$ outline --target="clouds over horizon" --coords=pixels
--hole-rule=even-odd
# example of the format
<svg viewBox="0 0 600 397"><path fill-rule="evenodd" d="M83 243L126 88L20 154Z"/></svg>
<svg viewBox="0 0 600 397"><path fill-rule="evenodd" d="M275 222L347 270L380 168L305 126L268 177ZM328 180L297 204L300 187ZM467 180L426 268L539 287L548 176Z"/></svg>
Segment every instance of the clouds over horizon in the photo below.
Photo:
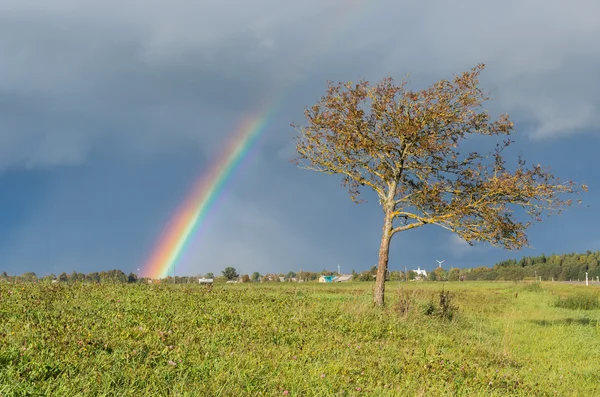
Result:
<svg viewBox="0 0 600 397"><path fill-rule="evenodd" d="M493 4L470 1L456 5L441 1L418 2L314 1L283 7L271 0L256 1L250 8L242 1L190 3L182 0L167 4L156 1L103 2L54 0L47 2L5 2L0 20L0 50L3 54L0 81L0 103L4 103L2 115L2 152L0 168L42 166L82 162L91 146L108 135L120 141L145 141L149 152L159 151L172 140L203 145L228 132L228 126L209 116L215 112L223 118L241 118L259 100L279 90L302 89L315 97L323 92L325 79L340 80L364 78L374 80L389 74L398 79L411 72L415 85L430 84L483 62L489 66L482 76L484 89L493 89L494 100L488 104L532 125L531 138L542 139L595 130L600 126L598 103L600 78L594 71L600 69L600 3L580 0L578 8L563 2L515 1ZM302 87L289 87L289 81L302 82Z"/></svg>
<svg viewBox="0 0 600 397"><path fill-rule="evenodd" d="M377 244L378 208L371 202L367 211L350 206L314 209L314 216L329 218L328 234L310 237L316 225L285 206L306 211L342 197L336 181L298 172L288 164L292 122L303 124L303 108L317 100L326 87L326 80L341 81L364 79L374 82L387 75L399 80L408 74L411 87L420 88L462 72L481 62L487 66L481 76L482 88L491 91L492 100L485 105L495 113L508 112L516 123L518 135L549 148L545 158L550 164L562 141L600 138L600 3L590 0L576 2L511 0L500 3L427 1L315 0L284 5L276 0L205 2L144 0L117 1L65 0L30 1L7 0L0 4L0 176L6 183L12 176L30 172L49 182L46 200L35 210L10 204L30 215L15 228L18 238L9 256L15 261L42 256L27 250L63 218L67 225L63 235L52 236L57 256L86 224L98 226L98 234L81 243L86 248L107 237L101 216L121 216L123 229L135 234L136 223L148 229L126 247L105 257L130 261L150 245L154 231L163 220L151 212L174 207L197 173L220 152L243 116L255 113L265 101L277 108L267 127L256 161L247 167L230 192L233 205L216 217L207 241L211 241L207 256L212 261L278 262L291 252L309 261L335 261L344 239L333 228L347 229L374 217L367 229L345 238L355 242L375 236L359 249ZM485 253L466 249L453 239L452 244L438 243L458 259ZM239 231L226 255L219 260L220 245L227 245L227 226L235 224ZM77 206L98 206L100 213L69 220L70 212L78 213ZM147 206L128 219L126 207L142 200ZM113 210L105 201L121 191L129 192ZM85 195L97 180L106 180L105 192ZM409 237L398 245L404 249L417 249L415 237ZM131 180L148 180L146 187L130 188ZM261 240L253 232L253 225L271 236ZM283 202L263 205L273 195ZM84 249L74 255L73 264L84 255ZM358 249L347 251L346 256L359 255ZM588 163L576 164L574 169L588 168ZM250 198L260 204L241 203ZM341 209L358 214L346 216Z"/></svg>

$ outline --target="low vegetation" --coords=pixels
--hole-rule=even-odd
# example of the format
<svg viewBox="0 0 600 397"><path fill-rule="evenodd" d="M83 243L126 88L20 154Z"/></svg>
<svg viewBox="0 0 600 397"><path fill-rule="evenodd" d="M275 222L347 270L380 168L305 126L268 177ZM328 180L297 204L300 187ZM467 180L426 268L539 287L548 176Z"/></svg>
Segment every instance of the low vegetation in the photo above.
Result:
<svg viewBox="0 0 600 397"><path fill-rule="evenodd" d="M231 396L235 395L290 396L409 396L598 395L600 391L600 311L596 309L581 311L555 306L557 296L566 302L584 289L598 298L598 288L544 282L534 289L523 283L389 283L386 308L373 308L371 283L322 284L316 283L218 284L210 288L196 284L143 284L33 283L17 284L0 282L0 396L148 395L157 396Z"/></svg>
<svg viewBox="0 0 600 397"><path fill-rule="evenodd" d="M564 308L574 310L591 310L600 308L600 303L598 299L598 295L589 293L578 293L574 295L562 298L558 297L555 303L556 307Z"/></svg>

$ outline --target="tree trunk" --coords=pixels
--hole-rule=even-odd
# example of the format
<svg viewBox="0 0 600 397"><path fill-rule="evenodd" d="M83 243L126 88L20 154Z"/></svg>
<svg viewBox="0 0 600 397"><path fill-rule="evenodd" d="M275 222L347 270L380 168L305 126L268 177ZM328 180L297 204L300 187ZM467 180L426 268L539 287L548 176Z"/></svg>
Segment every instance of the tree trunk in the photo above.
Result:
<svg viewBox="0 0 600 397"><path fill-rule="evenodd" d="M386 211L384 225L382 229L382 237L379 252L374 298L374 303L378 306L383 306L384 304L385 280L387 272L390 242L392 237L392 216L390 215L390 211Z"/></svg>

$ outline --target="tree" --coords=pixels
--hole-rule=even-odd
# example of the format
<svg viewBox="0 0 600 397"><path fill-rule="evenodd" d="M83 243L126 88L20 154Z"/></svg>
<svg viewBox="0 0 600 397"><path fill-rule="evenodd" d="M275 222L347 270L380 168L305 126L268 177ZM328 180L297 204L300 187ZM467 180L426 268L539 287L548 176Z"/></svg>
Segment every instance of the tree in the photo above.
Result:
<svg viewBox="0 0 600 397"><path fill-rule="evenodd" d="M434 270L429 273L429 279L435 281L447 281L447 273L444 269L440 267L436 267Z"/></svg>
<svg viewBox="0 0 600 397"><path fill-rule="evenodd" d="M242 281L243 283L247 283L250 282L250 277L246 274L242 276Z"/></svg>
<svg viewBox="0 0 600 397"><path fill-rule="evenodd" d="M57 278L56 277L54 274L50 273L51 274L47 274L42 277L42 280L47 283L50 283Z"/></svg>
<svg viewBox="0 0 600 397"><path fill-rule="evenodd" d="M449 270L448 277L448 281L458 281L459 279L460 273L460 269L456 268L452 268Z"/></svg>
<svg viewBox="0 0 600 397"><path fill-rule="evenodd" d="M68 274L67 276L66 272L64 272L59 275L58 280L61 282L68 282Z"/></svg>
<svg viewBox="0 0 600 397"><path fill-rule="evenodd" d="M294 278L296 277L296 273L292 271L291 271L285 276L285 280L287 281L291 281Z"/></svg>
<svg viewBox="0 0 600 397"><path fill-rule="evenodd" d="M259 272L254 272L251 277L251 280L254 282L259 282L260 280L260 276Z"/></svg>
<svg viewBox="0 0 600 397"><path fill-rule="evenodd" d="M100 278L100 274L97 272L92 272L87 275L87 279L91 282L96 283L100 283L101 279Z"/></svg>
<svg viewBox="0 0 600 397"><path fill-rule="evenodd" d="M138 279L136 274L135 274L131 272L128 276L127 278L127 282L130 283L136 283Z"/></svg>
<svg viewBox="0 0 600 397"><path fill-rule="evenodd" d="M434 271L432 271L428 273L427 280L432 281L438 281L439 279L439 274Z"/></svg>
<svg viewBox="0 0 600 397"><path fill-rule="evenodd" d="M374 275L367 271L364 271L359 274L357 278L357 281L365 281L365 282L374 280Z"/></svg>
<svg viewBox="0 0 600 397"><path fill-rule="evenodd" d="M403 272L399 271L390 271L389 274L389 280L392 281L401 281L405 280L405 277Z"/></svg>
<svg viewBox="0 0 600 397"><path fill-rule="evenodd" d="M206 274L206 278L209 279L214 279L214 274L211 272L210 272Z"/></svg>
<svg viewBox="0 0 600 397"><path fill-rule="evenodd" d="M22 275L22 277L23 281L28 282L33 282L37 281L37 275L33 272L27 272Z"/></svg>
<svg viewBox="0 0 600 397"><path fill-rule="evenodd" d="M222 272L223 276L228 280L233 280L238 278L239 276L235 268L231 267L226 267Z"/></svg>
<svg viewBox="0 0 600 397"><path fill-rule="evenodd" d="M375 192L383 211L383 224L379 252L374 300L377 305L383 305L385 280L388 262L390 241L395 234L426 225L437 225L457 234L471 245L480 242L515 250L528 245L526 230L533 221L542 221L542 215L558 212L572 201L559 198L562 193L580 193L573 182L562 182L539 164L527 169L521 156L512 171L508 169L502 153L514 141L498 138L512 134L514 126L508 115L501 115L495 122L481 106L489 97L478 88L478 77L485 65L480 64L470 70L454 77L452 81L442 80L425 89L414 91L408 89L404 80L398 85L389 77L372 86L368 81L328 84L328 90L314 106L304 109L308 126L302 127L292 124L298 134L295 138L297 157L293 160L299 167L329 174L341 175L343 184L354 202L359 203L361 190L367 187ZM495 148L487 155L476 152L468 152L460 145L468 138L477 135L486 136L495 141ZM525 222L520 214L529 215Z"/></svg>

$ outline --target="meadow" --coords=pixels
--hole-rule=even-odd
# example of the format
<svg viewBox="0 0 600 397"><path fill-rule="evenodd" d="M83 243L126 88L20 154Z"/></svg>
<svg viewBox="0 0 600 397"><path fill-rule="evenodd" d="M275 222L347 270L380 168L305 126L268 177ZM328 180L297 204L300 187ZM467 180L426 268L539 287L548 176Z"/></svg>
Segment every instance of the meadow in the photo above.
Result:
<svg viewBox="0 0 600 397"><path fill-rule="evenodd" d="M215 285L210 289L201 285L87 284L0 283L0 396L407 396L600 396L600 315L597 285L583 286L557 283L421 282L388 282L385 309L372 307L372 283L353 282L344 284L282 283Z"/></svg>

